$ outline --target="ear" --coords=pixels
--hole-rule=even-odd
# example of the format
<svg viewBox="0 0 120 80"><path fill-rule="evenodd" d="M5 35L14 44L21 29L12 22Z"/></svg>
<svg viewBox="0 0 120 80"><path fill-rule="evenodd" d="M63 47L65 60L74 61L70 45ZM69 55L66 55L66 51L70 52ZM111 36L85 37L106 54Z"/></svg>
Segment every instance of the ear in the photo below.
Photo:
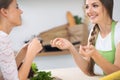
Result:
<svg viewBox="0 0 120 80"><path fill-rule="evenodd" d="M1 14L6 17L7 15L8 14L7 9L3 8L1 8L0 11Z"/></svg>

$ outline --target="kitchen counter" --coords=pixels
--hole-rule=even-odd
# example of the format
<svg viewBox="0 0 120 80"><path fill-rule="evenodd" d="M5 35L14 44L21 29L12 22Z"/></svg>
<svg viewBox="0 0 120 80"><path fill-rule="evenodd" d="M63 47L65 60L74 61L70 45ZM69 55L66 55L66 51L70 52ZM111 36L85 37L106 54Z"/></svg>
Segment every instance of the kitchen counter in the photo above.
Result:
<svg viewBox="0 0 120 80"><path fill-rule="evenodd" d="M84 74L78 67L73 67L75 68L63 68L57 69L43 70L46 71L51 71L53 77L57 77L61 79L62 80L98 80L103 76L91 76L91 77Z"/></svg>

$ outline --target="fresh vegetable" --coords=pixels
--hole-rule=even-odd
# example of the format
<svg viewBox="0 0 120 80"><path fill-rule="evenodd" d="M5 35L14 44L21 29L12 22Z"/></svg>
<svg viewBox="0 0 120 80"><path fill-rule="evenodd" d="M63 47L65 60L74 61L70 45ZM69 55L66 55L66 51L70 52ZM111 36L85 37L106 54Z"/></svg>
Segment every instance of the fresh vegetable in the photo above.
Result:
<svg viewBox="0 0 120 80"><path fill-rule="evenodd" d="M33 77L36 73L37 74L38 69L36 63L32 63L30 71L28 77L29 78Z"/></svg>
<svg viewBox="0 0 120 80"><path fill-rule="evenodd" d="M29 78L31 79L29 80L53 80L53 77L51 77L51 72L40 71L38 72L37 73L34 77Z"/></svg>
<svg viewBox="0 0 120 80"><path fill-rule="evenodd" d="M74 15L74 17L76 24L82 24L82 18L76 15L75 17Z"/></svg>
<svg viewBox="0 0 120 80"><path fill-rule="evenodd" d="M68 11L67 14L67 19L70 27L72 27L76 25L76 23L74 17L70 11Z"/></svg>
<svg viewBox="0 0 120 80"><path fill-rule="evenodd" d="M32 63L32 66L31 66L34 73L36 74L38 70L36 63Z"/></svg>
<svg viewBox="0 0 120 80"><path fill-rule="evenodd" d="M38 69L36 63L32 63L31 69L29 75L30 80L53 80L54 76L53 78L50 71L49 72L43 71L38 71Z"/></svg>

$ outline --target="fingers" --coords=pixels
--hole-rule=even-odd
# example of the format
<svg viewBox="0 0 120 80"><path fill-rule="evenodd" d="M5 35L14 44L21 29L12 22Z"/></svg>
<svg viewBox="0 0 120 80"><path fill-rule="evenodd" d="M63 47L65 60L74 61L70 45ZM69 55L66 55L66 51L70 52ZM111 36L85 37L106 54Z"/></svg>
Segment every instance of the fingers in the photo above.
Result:
<svg viewBox="0 0 120 80"><path fill-rule="evenodd" d="M88 48L89 47L80 45L80 50L86 51Z"/></svg>
<svg viewBox="0 0 120 80"><path fill-rule="evenodd" d="M68 39L62 38L57 38L55 39L50 41L52 47L56 47L60 49L65 49L69 50L74 48L75 47L71 44L72 43L67 40Z"/></svg>
<svg viewBox="0 0 120 80"><path fill-rule="evenodd" d="M22 48L27 48L29 44L30 43L25 43L27 44L24 44Z"/></svg>
<svg viewBox="0 0 120 80"><path fill-rule="evenodd" d="M80 47L79 52L82 56L87 57L86 52L86 51L83 46L80 45Z"/></svg>
<svg viewBox="0 0 120 80"><path fill-rule="evenodd" d="M58 46L62 45L62 40L60 38L56 38L56 39L50 41L51 46L54 47L60 47Z"/></svg>
<svg viewBox="0 0 120 80"><path fill-rule="evenodd" d="M81 45L80 44L80 48L79 52L80 54L84 54L85 52L85 50L83 46Z"/></svg>
<svg viewBox="0 0 120 80"><path fill-rule="evenodd" d="M38 38L34 38L34 40L33 38L29 45L29 49L34 52L37 53L43 49L42 45L39 40Z"/></svg>
<svg viewBox="0 0 120 80"><path fill-rule="evenodd" d="M82 49L82 46L80 44L79 53L82 54L82 51L81 53Z"/></svg>
<svg viewBox="0 0 120 80"><path fill-rule="evenodd" d="M80 54L86 56L90 56L94 53L95 49L93 45L89 45L85 46L80 45L79 52Z"/></svg>

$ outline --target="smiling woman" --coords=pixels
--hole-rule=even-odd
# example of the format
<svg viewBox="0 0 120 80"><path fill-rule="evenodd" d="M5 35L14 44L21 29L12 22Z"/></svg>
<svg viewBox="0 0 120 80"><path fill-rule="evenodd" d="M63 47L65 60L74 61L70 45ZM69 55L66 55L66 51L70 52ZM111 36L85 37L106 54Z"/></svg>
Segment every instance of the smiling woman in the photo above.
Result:
<svg viewBox="0 0 120 80"><path fill-rule="evenodd" d="M86 0L85 3L85 12L88 17L93 24L94 24L90 32L87 45L83 46L84 45L80 45L79 53L76 49L75 49L73 45L67 40L63 38L57 38L52 41L51 46L56 47L58 47L60 49L65 49L69 50L75 60L76 63L83 72L88 75L95 75L94 70L94 66L95 62L103 71L105 76L106 75L107 75L120 70L120 53L120 36L119 38L120 32L117 30L120 30L120 22L115 21L112 17L113 11L113 1L115 0L108 1L110 0ZM101 75L103 75L102 73Z"/></svg>

